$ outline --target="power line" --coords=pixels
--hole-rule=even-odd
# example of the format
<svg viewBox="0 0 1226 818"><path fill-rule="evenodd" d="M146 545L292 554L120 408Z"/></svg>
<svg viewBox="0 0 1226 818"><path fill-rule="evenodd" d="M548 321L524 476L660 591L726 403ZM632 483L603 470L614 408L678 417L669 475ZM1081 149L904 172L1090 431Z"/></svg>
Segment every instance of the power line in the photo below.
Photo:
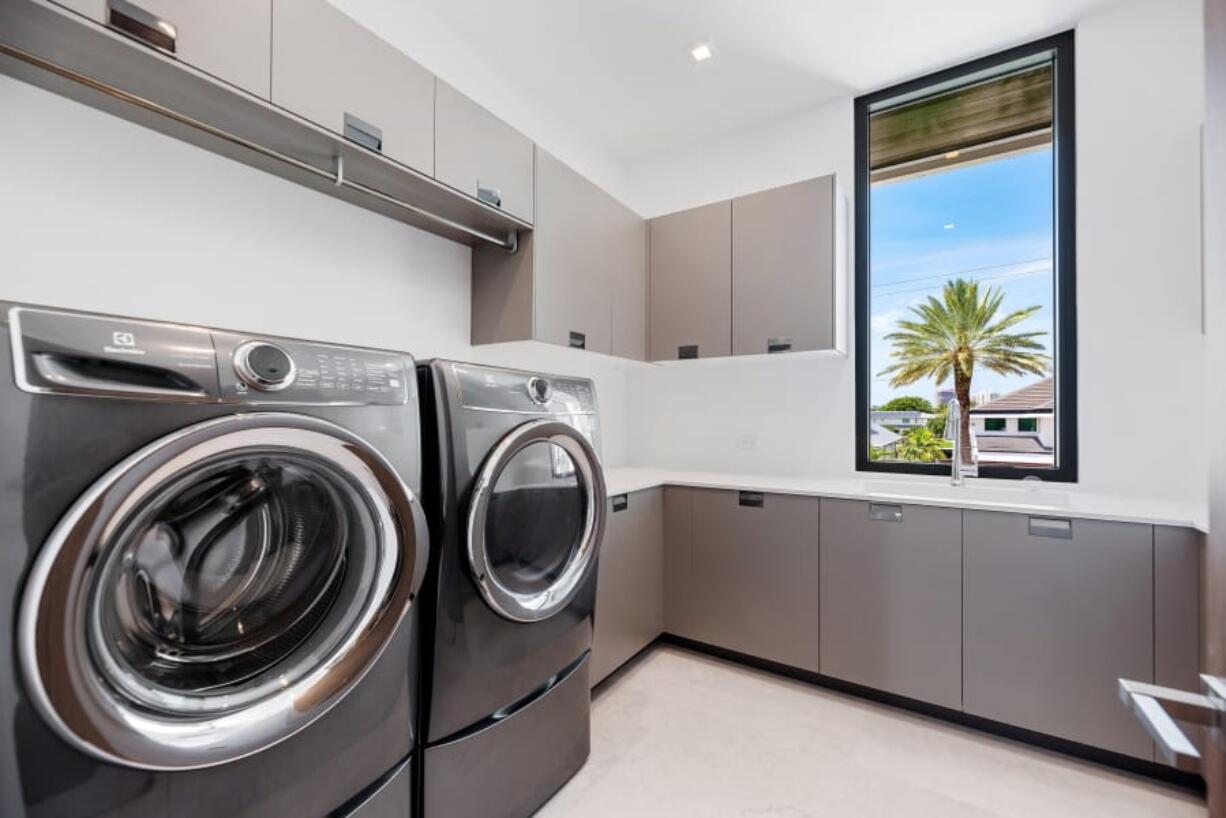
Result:
<svg viewBox="0 0 1226 818"><path fill-rule="evenodd" d="M942 279L963 274L979 272L1016 266L1040 261L1051 262L1051 257L1038 257L1010 262L973 268L968 268L947 273L927 276L922 276L871 285L873 290L884 287L890 287L920 281Z"/></svg>
<svg viewBox="0 0 1226 818"><path fill-rule="evenodd" d="M976 283L1023 277L1042 274L1046 274L1048 271L1044 269L1002 274L995 276L989 276L971 279ZM875 294L880 297L885 297L909 293L929 291L940 289L943 285L939 284Z"/></svg>

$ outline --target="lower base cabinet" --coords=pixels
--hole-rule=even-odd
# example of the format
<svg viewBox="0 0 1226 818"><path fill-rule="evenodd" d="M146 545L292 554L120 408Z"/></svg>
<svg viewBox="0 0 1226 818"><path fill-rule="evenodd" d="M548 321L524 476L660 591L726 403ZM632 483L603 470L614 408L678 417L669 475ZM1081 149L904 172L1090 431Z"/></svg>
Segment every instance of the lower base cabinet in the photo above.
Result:
<svg viewBox="0 0 1226 818"><path fill-rule="evenodd" d="M692 636L701 642L814 672L818 667L818 558L819 500L808 497L706 489L693 491L691 562L689 568L689 610Z"/></svg>
<svg viewBox="0 0 1226 818"><path fill-rule="evenodd" d="M967 713L1148 760L1154 756L1151 741L1129 709L1121 704L1116 691L1119 677L1151 682L1154 671L1154 555L1152 526L1076 519L1054 519L1007 513L964 511L964 709Z"/></svg>
<svg viewBox="0 0 1226 818"><path fill-rule="evenodd" d="M664 630L664 600L663 489L655 488L609 498L605 531L598 562L597 598L591 664L591 685L595 685L649 644Z"/></svg>
<svg viewBox="0 0 1226 818"><path fill-rule="evenodd" d="M820 670L823 675L957 710L962 706L962 561L961 512L957 509L874 503L856 500L822 499L820 525Z"/></svg>

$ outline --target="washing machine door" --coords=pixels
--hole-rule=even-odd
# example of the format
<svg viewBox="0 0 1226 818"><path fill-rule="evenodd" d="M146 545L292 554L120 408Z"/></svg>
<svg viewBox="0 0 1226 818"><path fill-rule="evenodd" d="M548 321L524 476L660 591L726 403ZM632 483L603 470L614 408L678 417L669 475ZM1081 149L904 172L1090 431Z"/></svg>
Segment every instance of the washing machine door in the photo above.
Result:
<svg viewBox="0 0 1226 818"><path fill-rule="evenodd" d="M428 548L420 505L389 463L360 438L329 422L291 414L262 412L204 422L158 440L117 465L80 498L54 530L34 564L20 605L18 642L20 662L28 690L42 715L68 742L97 757L131 767L172 770L211 766L247 756L289 737L328 711L363 677L393 635L420 585Z"/></svg>
<svg viewBox="0 0 1226 818"><path fill-rule="evenodd" d="M476 479L469 508L467 543L468 560L475 582L488 605L501 616L517 622L537 622L558 612L574 597L594 564L603 532L605 515L605 485L597 454L585 436L563 421L537 420L521 424L504 437L487 456Z"/></svg>

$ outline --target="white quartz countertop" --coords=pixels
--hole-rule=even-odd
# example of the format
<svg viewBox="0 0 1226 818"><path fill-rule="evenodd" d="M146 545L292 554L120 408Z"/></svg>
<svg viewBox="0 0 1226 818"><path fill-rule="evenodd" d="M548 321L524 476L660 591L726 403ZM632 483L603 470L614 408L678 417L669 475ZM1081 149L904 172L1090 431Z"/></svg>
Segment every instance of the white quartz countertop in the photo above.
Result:
<svg viewBox="0 0 1226 818"><path fill-rule="evenodd" d="M947 478L919 476L870 478L828 479L739 474L630 467L615 467L604 470L608 495L623 494L664 485L765 492L937 506L1187 527L1207 532L1207 504L1203 502L1133 497L1085 492L1076 487L1059 484L1038 484L1033 486L1012 481L972 480L962 487L950 487Z"/></svg>

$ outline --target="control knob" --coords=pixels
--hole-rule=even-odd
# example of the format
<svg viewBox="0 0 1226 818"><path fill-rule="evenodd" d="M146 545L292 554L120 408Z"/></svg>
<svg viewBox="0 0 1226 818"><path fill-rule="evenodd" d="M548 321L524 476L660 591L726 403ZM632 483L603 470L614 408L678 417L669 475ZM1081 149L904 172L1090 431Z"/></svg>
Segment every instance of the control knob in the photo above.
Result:
<svg viewBox="0 0 1226 818"><path fill-rule="evenodd" d="M284 349L273 343L258 341L252 341L241 345L234 353L234 367L239 378L250 387L263 391L278 391L289 387L293 382L296 372L293 360Z"/></svg>

